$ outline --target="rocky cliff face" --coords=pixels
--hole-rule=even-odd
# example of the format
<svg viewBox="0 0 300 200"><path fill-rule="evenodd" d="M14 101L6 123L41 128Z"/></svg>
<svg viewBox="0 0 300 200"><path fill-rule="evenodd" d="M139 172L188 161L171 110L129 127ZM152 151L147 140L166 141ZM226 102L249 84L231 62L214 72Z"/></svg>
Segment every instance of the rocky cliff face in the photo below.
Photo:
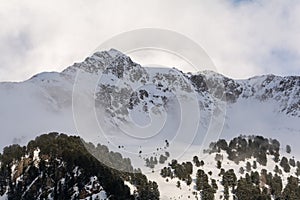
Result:
<svg viewBox="0 0 300 200"><path fill-rule="evenodd" d="M185 73L173 68L154 68L144 67L134 62L127 56L116 50L102 52L97 52L80 63L76 63L63 71L38 74L26 81L18 83L0 83L0 118L2 130L5 135L0 142L2 147L12 143L26 143L37 135L54 130L84 136L90 141L108 145L110 149L121 152L123 156L131 158L133 163L144 165L144 161L151 156L159 157L168 153L170 159L178 157L190 145L196 146L198 152L205 138L213 142L221 135L226 139L240 134L260 133L267 137L276 137L296 147L300 137L298 123L300 115L300 76L283 77L272 75L265 75L242 80L235 80L211 71L202 71L195 74ZM48 145L36 145L32 143L26 148L17 148L17 157L13 160L2 160L0 195L16 194L20 196L10 196L11 199L33 199L39 196L53 198L58 194L67 194L73 198L95 198L102 195L107 197L118 192L128 199L134 196L125 185L124 177L116 176L114 182L121 187L108 186L102 175L87 172L107 169L95 161L91 168L80 167L81 158L65 158L62 151L59 157L46 153L41 148ZM145 185L153 191L142 190L146 200L151 195L157 196L156 185L150 182ZM215 126L221 126L220 133L207 132L212 127L210 122L215 116L220 115ZM108 127L106 135L99 135L99 126ZM83 127L73 118L79 116L84 123ZM39 147L41 151L38 157L33 154ZM110 170L104 172L112 177L114 173ZM124 129L133 125L137 125L136 129ZM196 155L187 151L186 156ZM119 129L112 134L110 130ZM144 127L150 127L147 133ZM68 167L75 159L76 163ZM102 149L101 154L108 151ZM74 154L66 150L67 154ZM132 130L135 134L129 135Z"/></svg>
<svg viewBox="0 0 300 200"><path fill-rule="evenodd" d="M247 99L251 98L259 103L261 101L275 100L278 104L275 112L282 112L288 115L295 116L300 116L300 76L295 76L283 77L272 75L267 75L259 76L243 80L235 80L211 71L203 71L196 74L184 73L176 69L145 68L138 64L133 62L129 57L113 49L106 52L97 52L93 55L81 63L77 63L69 67L60 74L66 77L75 74L79 69L91 74L96 74L100 77L98 87L96 91L96 98L98 102L109 108L111 114L120 112L126 113L131 109L138 104L142 105L144 111L149 110L150 105L164 105L178 91L189 93L198 93L200 105L208 105L201 108L204 109L217 98L230 104L234 104L240 99ZM124 105L118 107L118 104Z"/></svg>
<svg viewBox="0 0 300 200"><path fill-rule="evenodd" d="M73 64L60 73L54 72L38 74L26 81L18 83L0 83L0 96L1 100L0 111L0 119L3 123L3 131L8 133L6 138L0 141L1 146L9 144L13 141L19 141L24 143L35 136L27 133L37 134L55 130L79 134L88 132L98 134L99 126L107 126L109 131L115 128L125 128L120 132L115 133L115 146L122 146L123 138L119 138L120 134L130 130L126 128L138 125L133 139L138 145L131 152L138 152L140 148L139 141L134 140L145 135L148 137L160 130L165 134L156 134L160 138L152 137L153 141L150 146L155 149L163 146L163 141L172 139L175 134L183 136L178 139L186 143L192 143L187 139L196 137L196 143L201 144L215 114L219 114L223 120L216 122L223 125L222 134L237 134L250 132L259 132L281 134L280 137L287 137L283 134L293 133L298 131L295 121L300 117L300 76L283 77L271 75L265 75L242 80L235 80L211 71L202 71L195 74L185 73L174 68L154 68L144 67L132 61L131 58L116 50L112 49L108 51L98 52L87 58L82 62ZM86 123L84 132L79 130L78 121L74 120L74 115ZM183 119L187 124L184 130L177 132ZM151 123L155 125L150 126L149 133L145 133L144 127L148 127ZM197 133L189 127L199 126ZM198 118L200 122L194 120L193 125L189 122ZM105 136L111 136L110 132ZM132 140L128 135L127 139ZM93 140L96 138L87 138ZM102 143L106 141L98 141Z"/></svg>
<svg viewBox="0 0 300 200"><path fill-rule="evenodd" d="M222 97L223 100L229 102L227 103L233 104L239 99L247 99L251 98L258 101L258 102L263 101L273 100L278 103L277 112L282 112L288 115L297 116L299 117L300 112L300 76L293 76L283 77L272 75L265 75L251 78L244 80L234 80L212 72L204 72L196 75L192 75L190 79L200 93L206 91L210 93L216 93L215 97L218 98ZM218 91L220 84L223 84L222 93ZM210 87L206 86L210 84Z"/></svg>

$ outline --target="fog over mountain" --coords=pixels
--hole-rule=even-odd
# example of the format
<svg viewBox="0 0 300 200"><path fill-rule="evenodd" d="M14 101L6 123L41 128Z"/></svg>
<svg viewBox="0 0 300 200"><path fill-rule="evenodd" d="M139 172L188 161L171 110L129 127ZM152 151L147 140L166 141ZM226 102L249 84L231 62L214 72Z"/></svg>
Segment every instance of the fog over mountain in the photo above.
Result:
<svg viewBox="0 0 300 200"><path fill-rule="evenodd" d="M179 127L173 127L181 121L185 123L195 123L189 125L190 132L198 132L190 137L196 137L195 142L200 144L210 125L218 126L213 139L219 137L219 133L224 137L229 137L245 133L261 133L267 136L283 139L288 143L295 141L287 139L298 137L299 129L298 123L300 114L300 78L296 76L283 77L271 75L265 75L243 80L234 80L212 71L204 71L193 74L182 72L174 68L151 68L134 63L130 58L114 49L109 51L98 52L81 62L68 67L63 72L47 72L35 75L31 79L17 83L4 82L0 84L1 108L0 116L2 129L5 135L1 141L1 146L15 142L26 142L38 134L50 131L61 131L80 135L86 129L92 132L99 131L99 121L102 128L112 130L118 135L118 131L126 130L139 137L148 137L153 131L161 133L156 136L170 139L175 135L167 132L177 131ZM185 97L197 107L192 107L187 104L180 104ZM187 114L192 115L195 120L185 120L179 116ZM128 122L136 129L129 129ZM87 122L81 122L88 118L94 118ZM88 111L95 108L95 114ZM174 126L169 129L168 125ZM84 90L85 94L79 91ZM198 123L200 127L195 127ZM89 137L94 134L90 133Z"/></svg>
<svg viewBox="0 0 300 200"><path fill-rule="evenodd" d="M86 141L84 155L86 155L86 150L107 166L114 169L132 173L132 167L124 169L112 162L107 162L107 157L97 157L98 153L92 145L102 144L111 151L118 152L128 159L134 168L140 168L150 180L158 181L158 188L161 192L162 199L184 195L197 197L197 189L176 187L180 189L174 193L173 189L161 191L162 187L173 187L178 183L176 177L183 182L200 175L195 172L184 178L177 174L176 169L182 165L172 163L166 170L175 170L173 175L160 177L160 169L173 160L185 163L196 155L207 163L203 169L206 174L210 169L216 174L214 157L224 156L225 170L236 164L234 170L237 174L239 169L232 152L244 152L244 148L255 149L252 145L252 139L259 147L241 161L244 165L257 159L263 151L269 164L262 162L258 169L273 170L279 159L283 159L277 155L287 145L291 145L293 155L280 154L290 159L299 158L300 150L298 143L300 136L299 120L300 114L300 76L281 77L269 74L241 80L235 80L213 71L202 71L195 73L185 73L175 68L168 68L143 66L132 61L130 57L115 49L109 51L97 52L80 63L76 63L61 72L46 72L38 74L23 82L0 82L0 117L2 136L0 144L1 148L13 143L23 145L43 133L58 132L79 136ZM47 142L44 147L36 146L23 152L15 161L8 162L7 166L18 166L26 156L30 156L33 166L37 158L31 157L37 149L46 148ZM211 145L221 138L228 140L243 134L227 148ZM288 176L297 173L296 164L294 168L282 176L284 185L290 182ZM273 149L275 140L262 139L261 136L280 140L281 146L276 145L275 154ZM92 182L105 186L106 182L100 182L90 174ZM70 194L76 199L82 190L73 190ZM218 187L226 187L216 176L212 176L217 182ZM58 134L49 136L54 142L60 141ZM104 200L108 196L98 188L97 192ZM163 178L176 176L168 185ZM13 152L19 152L21 147L11 147ZM128 188L123 189L124 195L130 196ZM222 190L215 190L216 195L223 196ZM3 186L3 194L8 195L8 189ZM69 161L63 156L61 164ZM234 189L230 198L237 194ZM107 189L107 194L115 192ZM11 151L7 148L4 155ZM83 197L90 197L85 192ZM85 179L87 185L92 183ZM262 135L257 138L251 135ZM248 144L244 144L248 136ZM42 136L48 141L48 136ZM53 193L46 193L52 197ZM44 156L50 156L44 152Z"/></svg>

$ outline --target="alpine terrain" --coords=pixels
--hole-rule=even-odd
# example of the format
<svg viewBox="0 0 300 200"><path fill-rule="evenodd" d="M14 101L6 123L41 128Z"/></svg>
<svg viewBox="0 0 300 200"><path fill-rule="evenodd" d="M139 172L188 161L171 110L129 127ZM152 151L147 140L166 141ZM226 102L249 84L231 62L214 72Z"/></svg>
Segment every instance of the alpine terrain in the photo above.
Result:
<svg viewBox="0 0 300 200"><path fill-rule="evenodd" d="M300 139L300 76L281 77L270 74L242 80L235 80L213 71L200 71L196 73L183 72L175 68L149 67L136 63L129 57L114 49L107 51L97 52L80 63L76 63L61 72L46 72L38 74L23 82L0 82L0 117L2 136L0 146L3 150L0 159L0 199L242 199L300 199L299 177L300 173L300 149L298 143Z"/></svg>

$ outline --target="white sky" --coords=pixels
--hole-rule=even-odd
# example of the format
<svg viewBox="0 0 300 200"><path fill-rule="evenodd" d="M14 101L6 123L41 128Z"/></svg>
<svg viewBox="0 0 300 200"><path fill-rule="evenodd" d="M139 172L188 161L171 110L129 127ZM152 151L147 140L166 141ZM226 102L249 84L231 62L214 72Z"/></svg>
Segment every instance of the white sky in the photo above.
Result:
<svg viewBox="0 0 300 200"><path fill-rule="evenodd" d="M281 75L300 75L300 1L296 0L194 0L187 1L169 0L118 0L101 0L37 1L32 0L24 1L11 0L0 2L0 81L17 81L24 80L39 72L46 71L60 71L76 62L82 61L86 57L90 55L100 44L114 35L127 31L140 28L160 28L172 30L185 35L195 41L204 48L215 64L219 72L234 78L245 78L255 75L270 73Z"/></svg>

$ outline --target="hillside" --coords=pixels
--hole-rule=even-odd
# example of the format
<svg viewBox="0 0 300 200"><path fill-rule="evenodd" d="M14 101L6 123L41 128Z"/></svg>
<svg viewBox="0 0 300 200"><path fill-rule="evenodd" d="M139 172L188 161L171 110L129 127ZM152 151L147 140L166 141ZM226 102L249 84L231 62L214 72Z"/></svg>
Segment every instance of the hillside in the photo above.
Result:
<svg viewBox="0 0 300 200"><path fill-rule="evenodd" d="M121 163L124 167L128 168L130 172L123 172L112 169L100 162L87 151L85 147L85 142L78 137L55 133L50 133L39 136L34 140L30 141L27 146L11 145L4 148L0 158L1 167L0 170L0 193L1 199L16 200L51 199L55 200L76 199L84 199L88 200L97 199L117 199L121 200L128 199L159 199L159 193L155 182L148 181L145 175L131 166L130 160L123 158L120 154L109 151L107 147L103 145L93 146L93 144L88 144L94 151L99 153L104 157L114 163Z"/></svg>
<svg viewBox="0 0 300 200"><path fill-rule="evenodd" d="M145 175L138 169L134 169L129 159L116 152L111 152L106 146L98 144L97 146L87 143L78 137L55 133L50 133L39 136L34 140L30 141L26 146L12 145L5 147L0 157L0 199L6 200L21 199L49 199L58 200L62 199L111 200L115 199L126 200L133 199L137 200L150 199L204 199L208 200L219 199L227 200L231 199L250 200L282 199L295 200L299 199L300 191L299 179L300 173L300 162L294 158L291 146L282 147L277 139L268 139L261 136L240 136L228 141L222 139L211 143L209 149L204 150L203 154L191 155L191 159L183 161L157 158L151 159L150 164L145 161L145 166L151 168L152 172ZM119 171L108 167L90 154L86 149L87 145L108 161L117 165L121 164L129 172Z"/></svg>
<svg viewBox="0 0 300 200"><path fill-rule="evenodd" d="M26 144L29 140L41 134L53 131L64 132L77 135L88 141L104 144L114 151L118 151L120 146L124 146L122 153L131 158L140 151L149 153L165 146L165 140L172 141L169 151L173 153L173 157L177 157L181 153L171 148L180 146L184 148L190 145L203 145L205 149L210 142L216 140L220 137L228 139L244 133L262 134L266 137L274 137L295 147L295 152L300 155L297 142L300 138L298 133L300 129L298 125L300 109L300 76L294 76L283 77L272 75L265 75L242 80L233 80L215 72L205 71L194 74L182 72L175 68L154 68L140 65L121 52L113 49L109 51L97 52L80 63L76 63L68 67L63 72L45 72L34 76L27 81L16 83L0 83L0 118L2 129L6 134L0 142L1 147L14 143ZM287 138L295 138L287 141Z"/></svg>
<svg viewBox="0 0 300 200"><path fill-rule="evenodd" d="M268 139L261 136L240 136L228 141L222 139L211 143L210 148L205 150L203 154L199 154L193 155L189 160L179 161L174 159L163 165L158 164L155 168L160 170L148 175L149 178L157 181L161 194L162 199L208 199L206 200L220 199L259 200L257 199L265 200L269 199L276 200L296 200L300 199L300 187L299 183L300 169L300 162L295 159L292 153L292 149L289 145L282 147L277 139Z"/></svg>
<svg viewBox="0 0 300 200"><path fill-rule="evenodd" d="M245 187L258 199L285 199L290 187L297 192L298 162L300 155L299 136L300 100L300 76L288 76L264 75L242 80L235 80L212 71L202 71L195 73L183 72L175 68L149 67L136 63L128 56L114 49L108 51L96 52L81 62L73 64L61 72L42 72L25 81L16 83L8 82L0 83L0 118L2 135L0 147L4 149L1 159L1 195L10 199L53 199L65 198L66 194L68 199L102 198L117 199L156 199L159 193L161 199L177 199L200 198L201 193L208 193L208 200L213 194L216 199L230 198L248 199L243 195ZM278 176L282 179L282 190L276 189L276 195L272 190L272 179L280 183ZM282 150L287 144L293 147L292 155ZM188 170L188 175L178 175L177 170ZM227 183L224 176L229 173L233 179ZM58 132L76 136L53 133L46 134L50 132ZM136 169L143 173L136 177ZM228 147L219 147L219 143Z"/></svg>

